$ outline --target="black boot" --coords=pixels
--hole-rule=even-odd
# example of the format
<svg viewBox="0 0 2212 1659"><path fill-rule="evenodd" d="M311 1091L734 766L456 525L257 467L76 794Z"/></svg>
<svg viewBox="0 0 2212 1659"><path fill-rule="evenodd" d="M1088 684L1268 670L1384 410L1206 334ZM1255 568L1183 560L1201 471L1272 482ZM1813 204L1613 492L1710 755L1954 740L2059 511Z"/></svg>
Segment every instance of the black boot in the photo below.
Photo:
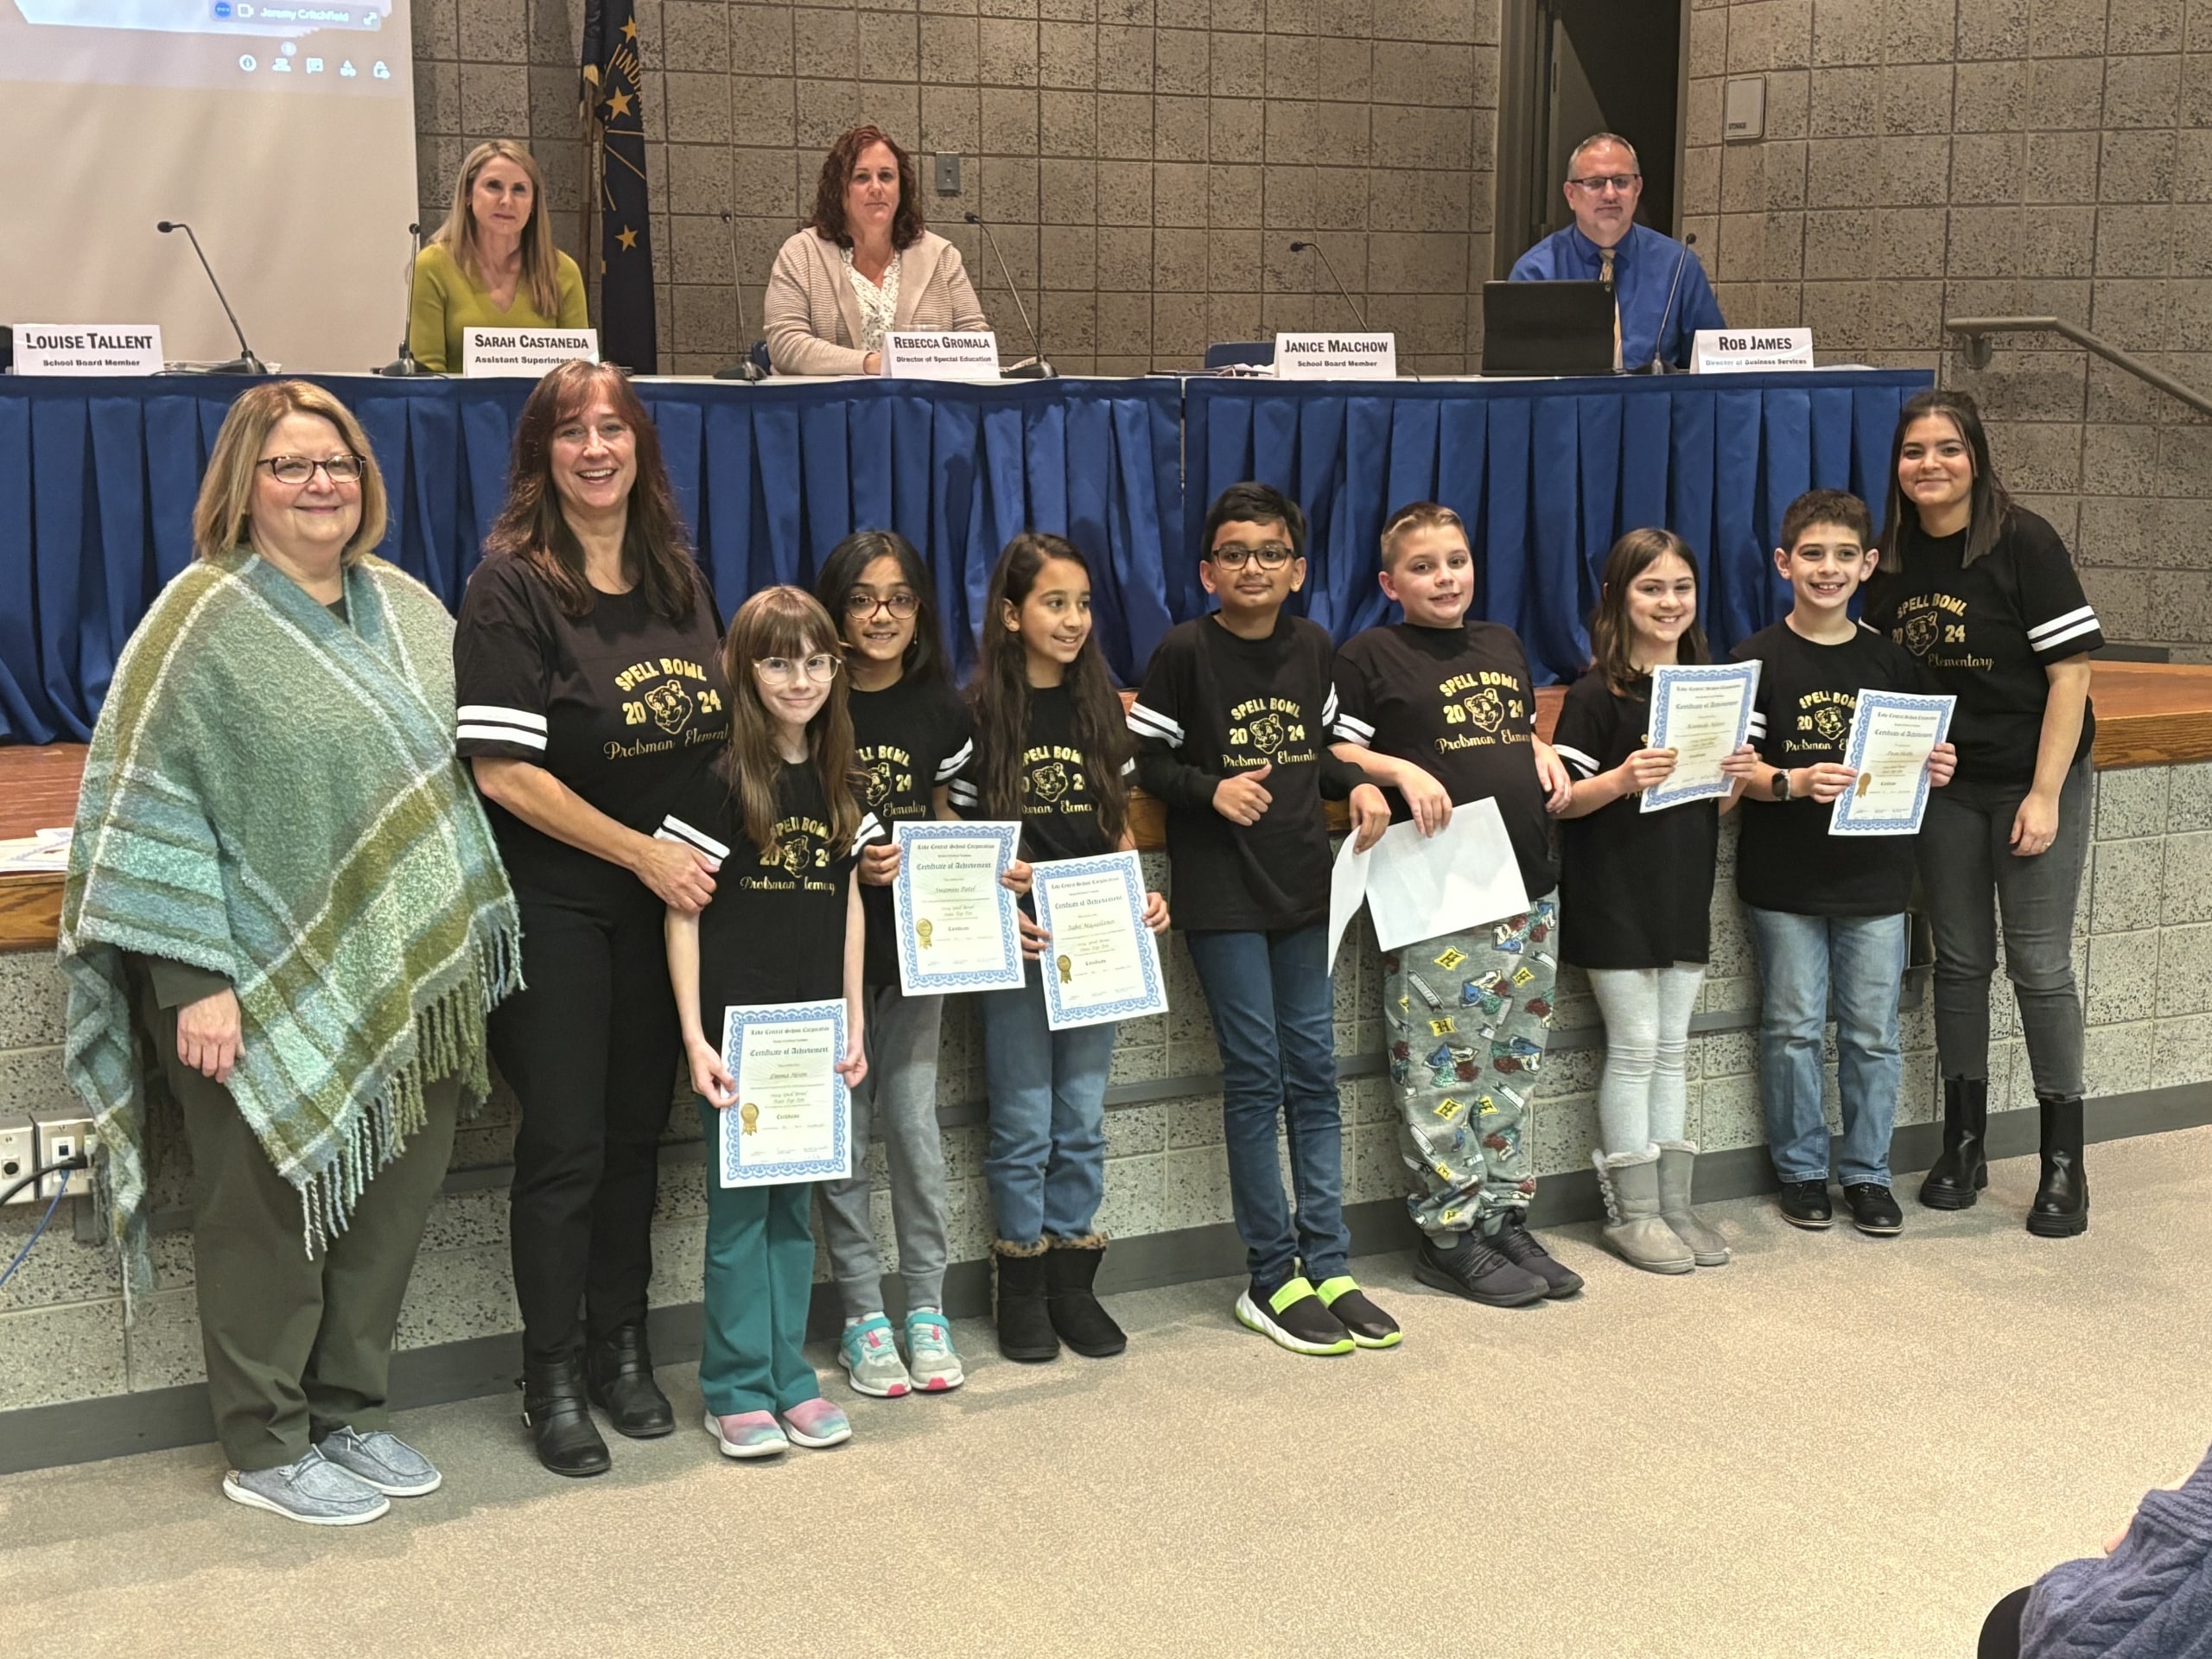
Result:
<svg viewBox="0 0 2212 1659"><path fill-rule="evenodd" d="M2041 1178L2025 1224L2030 1233L2046 1237L2072 1236L2085 1232L2088 1224L2088 1192L2084 1166L2083 1108L2082 1099L2039 1097L2041 1124Z"/></svg>
<svg viewBox="0 0 2212 1659"><path fill-rule="evenodd" d="M1942 1154L1929 1171L1918 1194L1923 1206L1951 1211L1972 1207L1988 1182L1986 1147L1987 1119L1986 1078L1946 1078Z"/></svg>
<svg viewBox="0 0 2212 1659"><path fill-rule="evenodd" d="M1037 1363L1057 1359L1060 1347L1046 1300L1046 1248L1044 1242L1026 1245L995 1240L993 1253L995 1280L995 1314L999 1346L1003 1357L1020 1363Z"/></svg>
<svg viewBox="0 0 2212 1659"><path fill-rule="evenodd" d="M548 1363L525 1363L524 1420L530 1429L538 1459L550 1471L567 1477L587 1477L606 1472L612 1465L608 1450L591 1419L582 1364L575 1357Z"/></svg>
<svg viewBox="0 0 2212 1659"><path fill-rule="evenodd" d="M1120 1354L1127 1346L1126 1335L1095 1297L1093 1286L1108 1243L1103 1235L1095 1233L1078 1239L1052 1239L1046 1261L1047 1308L1051 1326L1066 1345L1082 1356L1096 1358Z"/></svg>
<svg viewBox="0 0 2212 1659"><path fill-rule="evenodd" d="M672 1433L675 1425L672 1405L657 1383L643 1323L622 1326L606 1338L591 1342L587 1353L587 1377L590 1401L607 1412L614 1430L628 1438L658 1438Z"/></svg>

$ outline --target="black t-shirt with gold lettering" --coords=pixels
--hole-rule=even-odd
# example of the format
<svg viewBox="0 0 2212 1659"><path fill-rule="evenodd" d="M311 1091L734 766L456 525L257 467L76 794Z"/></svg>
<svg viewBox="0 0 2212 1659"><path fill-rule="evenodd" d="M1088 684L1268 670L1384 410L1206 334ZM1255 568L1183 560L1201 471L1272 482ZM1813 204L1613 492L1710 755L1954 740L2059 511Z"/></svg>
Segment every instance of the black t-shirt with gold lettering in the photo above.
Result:
<svg viewBox="0 0 2212 1659"><path fill-rule="evenodd" d="M1128 718L1138 742L1138 780L1166 806L1176 925L1188 930L1265 931L1300 928L1326 919L1332 859L1323 799L1344 799L1366 776L1333 756L1328 747L1337 712L1333 646L1325 631L1310 620L1281 613L1268 638L1248 640L1230 632L1213 613L1177 625L1160 640ZM1212 793L1223 779L1265 767L1270 804L1255 823L1236 825L1215 810Z"/></svg>
<svg viewBox="0 0 2212 1659"><path fill-rule="evenodd" d="M1828 834L1834 806L1806 797L1783 803L1747 796L1737 808L1740 821L1736 885L1742 901L1758 909L1807 916L1887 916L1904 912L1910 897L1916 838L1910 836L1838 836ZM1918 694L1938 693L1934 681L1901 645L1863 626L1843 644L1821 645L1803 638L1785 621L1774 624L1736 647L1732 659L1762 664L1751 728L1751 743L1767 765L1790 769L1843 761L1860 690Z"/></svg>
<svg viewBox="0 0 2212 1659"><path fill-rule="evenodd" d="M724 762L696 772L665 812L658 834L696 848L720 861L715 892L700 917L700 997L702 1033L719 1045L725 1007L833 1000L844 995L842 975L849 886L858 846L883 833L874 816L866 812L852 844L833 842L826 799L817 769L810 762L785 765L778 779L775 851L766 855L746 833L741 802L728 783Z"/></svg>
<svg viewBox="0 0 2212 1659"><path fill-rule="evenodd" d="M966 765L972 749L970 720L964 701L945 680L933 679L917 682L906 679L878 691L851 691L849 702L855 734L856 763L867 779L863 805L884 823L886 833L899 820L925 820L932 816L934 789L949 784ZM893 902L890 887L862 885L861 893L867 916L867 983L873 986L899 984Z"/></svg>
<svg viewBox="0 0 2212 1659"><path fill-rule="evenodd" d="M1077 743L1072 697L1065 686L1031 689L1021 764L1022 783L1019 857L1029 862L1090 856L1115 850L1098 820L1089 778L1090 762ZM967 766L948 784L949 803L962 817L988 821L995 817L984 801L976 755L972 753Z"/></svg>
<svg viewBox="0 0 2212 1659"><path fill-rule="evenodd" d="M1991 550L1968 568L1962 563L1967 531L1943 537L1904 537L1904 569L1877 575L1866 587L1866 621L1898 643L1934 675L1942 691L1959 698L1949 739L1958 749L1957 779L1967 782L2022 785L2032 781L2049 690L2048 666L2101 647L2105 639L2063 541L2048 520L2015 504ZM2075 760L2088 753L2094 737L2094 709L2087 710Z"/></svg>
<svg viewBox="0 0 2212 1659"><path fill-rule="evenodd" d="M1516 633L1500 624L1474 620L1447 629L1406 624L1368 629L1351 639L1336 654L1336 683L1339 702L1332 738L1414 763L1439 779L1457 807L1486 798L1495 799L1515 851L1524 887L1532 900L1549 893L1558 881L1544 795L1534 762L1534 702L1525 652ZM1387 791L1395 821L1411 816L1397 791Z"/></svg>
<svg viewBox="0 0 2212 1659"><path fill-rule="evenodd" d="M652 609L641 586L621 596L601 594L582 618L564 615L547 583L520 557L493 555L478 566L464 594L454 638L458 755L511 757L542 766L594 808L631 829L651 835L685 784L726 750L729 734L728 690L720 664L721 629L703 578L697 582L692 614L673 624ZM579 901L622 901L649 893L629 871L544 834L486 799L485 808L516 887Z"/></svg>

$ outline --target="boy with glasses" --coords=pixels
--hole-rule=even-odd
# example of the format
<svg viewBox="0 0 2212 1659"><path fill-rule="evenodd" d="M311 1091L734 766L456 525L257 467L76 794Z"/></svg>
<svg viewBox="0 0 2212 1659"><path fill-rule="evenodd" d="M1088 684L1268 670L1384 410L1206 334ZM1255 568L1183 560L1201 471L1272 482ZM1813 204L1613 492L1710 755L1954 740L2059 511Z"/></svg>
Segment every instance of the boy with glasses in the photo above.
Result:
<svg viewBox="0 0 2212 1659"><path fill-rule="evenodd" d="M1198 574L1219 610L1171 629L1156 650L1128 721L1139 743L1138 781L1166 804L1177 915L1211 1012L1223 1061L1224 1129L1234 1214L1247 1249L1250 1286L1236 1304L1238 1320L1295 1353L1325 1355L1396 1344L1400 1330L1349 1275L1350 1237L1342 1215L1342 1112L1335 1076L1333 998L1326 939L1332 861L1323 798L1348 800L1360 846L1371 845L1389 822L1383 794L1327 747L1336 709L1332 646L1325 629L1282 608L1305 580L1305 518L1296 505L1268 486L1243 482L1226 490L1208 512ZM1286 1201L1278 1170L1278 1136L1286 1127L1296 1205Z"/></svg>

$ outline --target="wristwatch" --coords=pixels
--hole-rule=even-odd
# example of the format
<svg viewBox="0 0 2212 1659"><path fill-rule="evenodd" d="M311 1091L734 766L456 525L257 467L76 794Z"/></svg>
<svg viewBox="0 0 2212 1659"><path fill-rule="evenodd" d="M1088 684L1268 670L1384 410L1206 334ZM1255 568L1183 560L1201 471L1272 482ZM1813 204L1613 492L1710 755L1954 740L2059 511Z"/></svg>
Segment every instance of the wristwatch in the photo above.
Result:
<svg viewBox="0 0 2212 1659"><path fill-rule="evenodd" d="M1773 785L1774 799L1778 803L1787 803L1792 797L1789 770L1783 767L1776 772Z"/></svg>

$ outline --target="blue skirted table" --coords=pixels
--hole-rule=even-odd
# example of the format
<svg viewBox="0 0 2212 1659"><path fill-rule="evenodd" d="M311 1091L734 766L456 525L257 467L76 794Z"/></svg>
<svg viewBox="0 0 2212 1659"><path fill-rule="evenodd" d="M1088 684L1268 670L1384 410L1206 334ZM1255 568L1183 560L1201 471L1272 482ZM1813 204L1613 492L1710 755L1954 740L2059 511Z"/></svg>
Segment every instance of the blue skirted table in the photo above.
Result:
<svg viewBox="0 0 2212 1659"><path fill-rule="evenodd" d="M1389 506L1427 495L1465 516L1489 572L1483 609L1524 633L1540 680L1573 675L1598 562L1621 527L1663 522L1711 559L1715 639L1728 644L1778 613L1766 555L1783 505L1813 483L1854 488L1877 504L1897 404L1929 379L1922 373L1835 371L1732 378L1293 385L1159 377L978 385L861 380L740 385L674 380L641 382L681 505L726 613L760 584L810 579L831 545L854 528L891 526L921 547L935 572L957 655L967 661L997 550L1023 528L1067 534L1093 563L1100 639L1117 675L1134 680L1166 626L1205 609L1194 569L1199 520L1219 486L1259 476L1297 498L1313 524L1307 609L1340 639L1384 613L1373 579L1376 535ZM0 377L0 741L39 743L88 737L118 655L155 594L190 557L190 515L208 451L241 379L75 379ZM529 382L318 377L360 416L391 490L391 525L381 551L454 605L504 494L512 432Z"/></svg>

